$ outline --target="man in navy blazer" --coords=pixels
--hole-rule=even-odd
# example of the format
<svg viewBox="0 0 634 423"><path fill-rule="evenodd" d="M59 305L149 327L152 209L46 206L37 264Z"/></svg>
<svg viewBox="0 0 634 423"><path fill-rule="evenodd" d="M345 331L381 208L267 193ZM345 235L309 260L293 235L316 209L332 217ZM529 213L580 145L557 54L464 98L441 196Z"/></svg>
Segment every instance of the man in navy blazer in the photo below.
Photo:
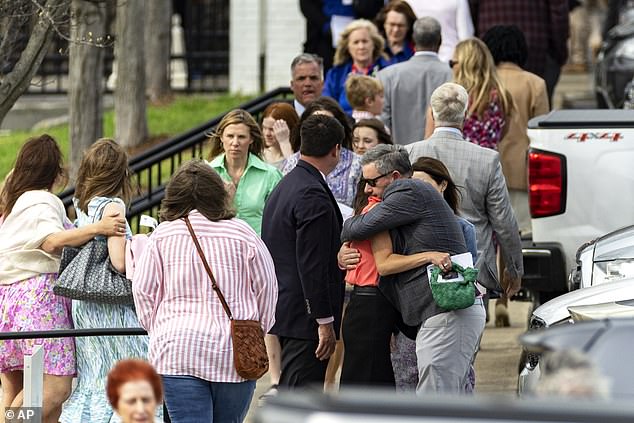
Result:
<svg viewBox="0 0 634 423"><path fill-rule="evenodd" d="M274 259L279 290L275 324L270 333L278 336L282 347L280 387L293 388L314 383L323 384L329 357L334 351L341 320L344 289L343 274L337 263L337 253L341 245L339 237L342 225L342 217L334 197L325 181L325 176L336 167L345 130L336 119L323 115L313 115L306 119L300 129L301 142L300 159L296 167L283 178L271 194L264 209L262 223L262 238Z"/></svg>

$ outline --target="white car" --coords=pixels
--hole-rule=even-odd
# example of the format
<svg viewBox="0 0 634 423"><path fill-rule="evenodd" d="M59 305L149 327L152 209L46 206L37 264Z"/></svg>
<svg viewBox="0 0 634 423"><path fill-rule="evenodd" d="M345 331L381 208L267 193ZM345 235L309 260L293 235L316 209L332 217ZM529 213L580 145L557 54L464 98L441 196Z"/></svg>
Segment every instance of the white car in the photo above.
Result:
<svg viewBox="0 0 634 423"><path fill-rule="evenodd" d="M634 277L634 225L617 230L581 246L578 250L576 255L577 267L572 271L569 279L573 289L584 288L609 282L618 281Z"/></svg>
<svg viewBox="0 0 634 423"><path fill-rule="evenodd" d="M602 304L573 306L568 307L572 319L575 323L584 321L608 319L619 319L623 318L634 319L634 300L626 300L624 301L616 301Z"/></svg>
<svg viewBox="0 0 634 423"><path fill-rule="evenodd" d="M573 323L569 308L572 307L634 300L634 278L629 278L620 281L607 284L601 284L576 290L560 296L542 305L533 311L529 324L529 330L535 330L563 324ZM540 376L539 361L539 354L523 351L520 366L520 372L518 380L518 392L521 396L532 392Z"/></svg>

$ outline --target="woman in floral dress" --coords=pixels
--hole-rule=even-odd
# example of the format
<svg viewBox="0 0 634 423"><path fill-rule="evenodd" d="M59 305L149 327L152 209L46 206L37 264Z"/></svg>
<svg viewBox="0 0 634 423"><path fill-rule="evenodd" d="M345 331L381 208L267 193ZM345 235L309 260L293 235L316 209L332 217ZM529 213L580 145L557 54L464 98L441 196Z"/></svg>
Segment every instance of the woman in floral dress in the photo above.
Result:
<svg viewBox="0 0 634 423"><path fill-rule="evenodd" d="M0 332L46 331L73 328L70 313L70 300L55 295L52 290L56 280L60 254L63 246L80 246L96 235L121 236L125 230L125 219L107 215L102 221L78 229L64 230L73 227L66 217L64 206L59 198L50 192L55 184L63 179L62 154L55 140L47 134L27 141L20 150L13 170L7 178L0 195ZM41 345L44 355L43 401L42 418L43 423L57 422L62 410L62 403L70 396L72 378L75 373L75 344L73 338L29 339L0 341L0 377L2 385L2 407L21 407L22 401L24 355L32 355L34 346ZM4 422L4 413L0 413L0 422Z"/></svg>
<svg viewBox="0 0 634 423"><path fill-rule="evenodd" d="M463 135L465 139L480 146L497 150L497 146L507 129L507 123L513 110L513 104L511 96L498 77L494 61L486 45L480 39L471 38L460 42L456 46L453 57L449 64L452 69L454 82L464 87L469 95L469 106L464 124ZM434 124L429 107L426 124L425 138L429 137L434 131Z"/></svg>
<svg viewBox="0 0 634 423"><path fill-rule="evenodd" d="M498 77L494 61L486 45L480 39L472 38L458 43L455 49L454 58L451 62L455 82L461 85L468 91L470 100L468 115L464 124L463 135L466 140L487 148L496 149L507 128L506 122L508 122L513 109L511 96Z"/></svg>

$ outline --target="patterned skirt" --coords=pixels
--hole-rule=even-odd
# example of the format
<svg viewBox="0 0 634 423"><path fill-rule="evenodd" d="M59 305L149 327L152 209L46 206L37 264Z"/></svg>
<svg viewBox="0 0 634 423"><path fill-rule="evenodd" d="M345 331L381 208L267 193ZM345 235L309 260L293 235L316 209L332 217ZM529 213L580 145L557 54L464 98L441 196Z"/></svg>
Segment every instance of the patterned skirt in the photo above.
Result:
<svg viewBox="0 0 634 423"><path fill-rule="evenodd" d="M64 329L73 329L70 310L71 300L53 294L53 287L56 280L56 274L45 274L8 285L0 285L0 332L17 332ZM24 355L30 355L34 345L42 345L44 352L44 370L46 374L61 376L71 376L75 374L75 345L74 338L51 338L49 339L29 339L0 341L0 373L4 373L23 369L24 361Z"/></svg>
<svg viewBox="0 0 634 423"><path fill-rule="evenodd" d="M418 383L419 377L417 365L416 346L416 341L410 339L402 333L397 333L395 340L395 347L391 353L391 357L397 391L412 392L416 390ZM464 393L470 394L474 393L476 380L474 364L469 365L469 371L465 378L464 385Z"/></svg>
<svg viewBox="0 0 634 423"><path fill-rule="evenodd" d="M60 421L66 423L88 422L93 423L112 423L120 421L108 402L105 387L107 374L117 361L130 358L147 359L148 347L148 336L102 336L98 337L76 337L77 351L77 369L78 373L77 384L71 396L64 405ZM72 300L72 316L76 328L134 328L140 326L134 308L126 305L104 304ZM157 415L162 415L162 408Z"/></svg>

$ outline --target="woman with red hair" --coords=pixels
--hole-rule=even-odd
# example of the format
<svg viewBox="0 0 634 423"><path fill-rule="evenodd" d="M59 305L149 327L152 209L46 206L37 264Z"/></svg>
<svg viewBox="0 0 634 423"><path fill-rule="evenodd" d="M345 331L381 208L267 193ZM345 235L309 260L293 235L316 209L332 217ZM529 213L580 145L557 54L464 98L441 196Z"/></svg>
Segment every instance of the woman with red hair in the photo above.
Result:
<svg viewBox="0 0 634 423"><path fill-rule="evenodd" d="M262 124L262 131L264 143L263 157L266 163L270 164L281 170L285 163L285 159L295 152L299 150L299 145L292 145L291 140L298 138L294 136L299 126L299 118L293 106L289 104L280 102L269 104L263 113Z"/></svg>
<svg viewBox="0 0 634 423"><path fill-rule="evenodd" d="M157 406L162 402L163 390L160 376L148 362L136 359L119 361L108 374L106 388L107 397L112 407L121 418L122 423L158 422L161 420L154 420Z"/></svg>

